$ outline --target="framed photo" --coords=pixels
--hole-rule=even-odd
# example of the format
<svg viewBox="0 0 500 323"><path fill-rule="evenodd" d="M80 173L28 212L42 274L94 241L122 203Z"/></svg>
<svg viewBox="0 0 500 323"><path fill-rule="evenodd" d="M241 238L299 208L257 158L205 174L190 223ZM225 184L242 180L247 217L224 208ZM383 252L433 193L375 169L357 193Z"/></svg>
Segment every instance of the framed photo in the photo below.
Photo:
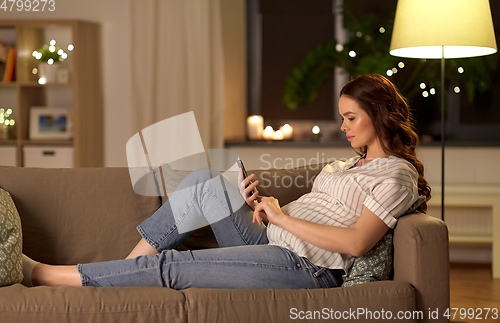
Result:
<svg viewBox="0 0 500 323"><path fill-rule="evenodd" d="M65 68L59 68L57 71L57 83L60 83L65 84L69 82L69 69Z"/></svg>
<svg viewBox="0 0 500 323"><path fill-rule="evenodd" d="M30 124L29 135L30 139L55 139L68 140L72 138L72 130L71 109L62 107L32 107L30 110Z"/></svg>

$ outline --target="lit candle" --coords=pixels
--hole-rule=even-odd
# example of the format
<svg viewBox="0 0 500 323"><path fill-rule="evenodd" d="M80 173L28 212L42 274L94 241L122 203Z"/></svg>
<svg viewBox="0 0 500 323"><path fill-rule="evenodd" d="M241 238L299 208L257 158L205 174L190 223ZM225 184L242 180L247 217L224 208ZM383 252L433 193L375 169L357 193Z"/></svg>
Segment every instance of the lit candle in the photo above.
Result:
<svg viewBox="0 0 500 323"><path fill-rule="evenodd" d="M320 127L316 125L312 128L312 131L313 135L311 139L311 140L316 142L320 142L323 141L323 140Z"/></svg>
<svg viewBox="0 0 500 323"><path fill-rule="evenodd" d="M252 140L258 140L262 138L263 128L263 117L259 115L252 115L247 118L247 134L249 139Z"/></svg>
<svg viewBox="0 0 500 323"><path fill-rule="evenodd" d="M264 130L263 134L263 138L267 140L271 140L274 139L275 134L274 134L275 132L271 126L267 126Z"/></svg>
<svg viewBox="0 0 500 323"><path fill-rule="evenodd" d="M284 138L283 134L281 130L277 130L274 134L274 138L272 139L277 140L283 140Z"/></svg>
<svg viewBox="0 0 500 323"><path fill-rule="evenodd" d="M283 125L285 126L280 127L280 130L283 134L283 139L287 140L292 139L293 132L293 128L288 124Z"/></svg>

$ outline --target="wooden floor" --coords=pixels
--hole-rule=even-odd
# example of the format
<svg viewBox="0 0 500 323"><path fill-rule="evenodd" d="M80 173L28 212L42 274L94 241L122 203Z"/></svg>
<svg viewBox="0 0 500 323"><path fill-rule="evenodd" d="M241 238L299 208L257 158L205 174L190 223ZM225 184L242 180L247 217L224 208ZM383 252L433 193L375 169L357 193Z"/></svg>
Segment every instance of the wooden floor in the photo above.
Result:
<svg viewBox="0 0 500 323"><path fill-rule="evenodd" d="M449 311L451 315L450 320L453 322L500 322L500 279L492 279L491 274L491 265L452 264L450 270L450 309L455 308L462 309L463 314L468 309L474 318L470 319L468 315L460 315L460 311L456 313L455 318L453 318L454 310ZM484 319L487 309L484 308L491 308L488 319ZM497 320L492 318L494 308L498 316ZM480 309L484 309L481 316L479 317Z"/></svg>

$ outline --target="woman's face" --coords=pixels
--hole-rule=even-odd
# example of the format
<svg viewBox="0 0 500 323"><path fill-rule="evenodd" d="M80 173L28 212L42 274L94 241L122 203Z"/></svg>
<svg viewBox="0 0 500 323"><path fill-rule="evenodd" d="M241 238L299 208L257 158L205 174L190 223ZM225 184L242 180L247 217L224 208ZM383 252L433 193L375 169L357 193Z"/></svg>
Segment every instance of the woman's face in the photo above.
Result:
<svg viewBox="0 0 500 323"><path fill-rule="evenodd" d="M341 127L341 131L345 132L348 140L350 141L353 148L361 148L365 146L368 148L378 143L377 136L372 121L368 115L359 105L356 101L347 96L341 95L339 102L339 112L343 119Z"/></svg>

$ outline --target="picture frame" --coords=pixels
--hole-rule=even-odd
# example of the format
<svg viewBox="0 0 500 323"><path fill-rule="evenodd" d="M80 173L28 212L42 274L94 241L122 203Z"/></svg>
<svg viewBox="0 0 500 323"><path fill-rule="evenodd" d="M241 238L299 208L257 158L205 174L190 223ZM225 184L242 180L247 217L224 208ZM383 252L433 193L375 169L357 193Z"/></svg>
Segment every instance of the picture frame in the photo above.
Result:
<svg viewBox="0 0 500 323"><path fill-rule="evenodd" d="M70 75L69 73L69 69L65 68L59 68L57 71L57 83L64 84L70 83L69 82Z"/></svg>
<svg viewBox="0 0 500 323"><path fill-rule="evenodd" d="M43 139L69 140L72 139L72 122L71 109L64 107L43 107L35 106L30 108L30 121L29 136L30 140Z"/></svg>

